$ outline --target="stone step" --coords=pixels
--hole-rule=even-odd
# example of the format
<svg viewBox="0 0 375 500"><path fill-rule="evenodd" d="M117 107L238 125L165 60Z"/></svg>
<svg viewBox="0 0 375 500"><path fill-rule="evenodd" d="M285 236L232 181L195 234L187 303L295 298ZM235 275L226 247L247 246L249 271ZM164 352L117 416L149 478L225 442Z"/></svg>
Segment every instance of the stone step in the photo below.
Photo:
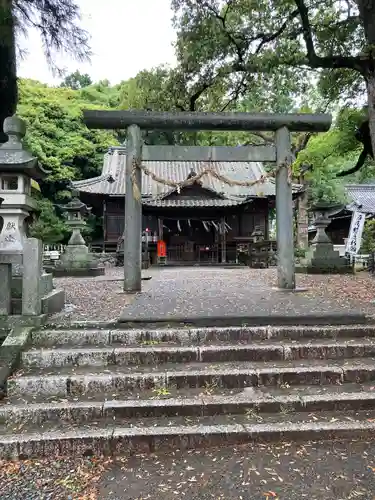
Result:
<svg viewBox="0 0 375 500"><path fill-rule="evenodd" d="M114 395L102 393L94 400L77 400L78 398L67 397L61 400L50 400L43 398L10 401L0 406L0 424L12 428L30 424L39 425L54 422L72 424L85 424L96 421L157 417L174 417L178 416L195 417L226 415L252 415L262 421L263 414L278 413L285 417L295 412L336 411L375 410L375 387L370 384L352 384L348 383L338 386L308 386L279 389L268 387L239 389L235 391L222 389L214 393L202 390L174 391L163 396L151 391L142 394L142 399L114 399Z"/></svg>
<svg viewBox="0 0 375 500"><path fill-rule="evenodd" d="M315 338L322 339L375 337L375 324L366 324L364 325L301 326L222 327L194 328L179 328L175 327L162 329L150 328L131 329L109 328L43 329L33 332L32 337L32 345L44 347L71 345L69 346L124 344L131 345L143 343L149 344L165 342L171 342L181 344L199 344L218 341L225 342L251 342L259 340L273 339L277 340L286 339L297 340L302 338L311 339Z"/></svg>
<svg viewBox="0 0 375 500"><path fill-rule="evenodd" d="M305 384L317 385L338 384L345 382L367 382L375 379L375 363L373 358L354 358L349 360L316 360L260 362L204 363L166 364L159 366L122 366L114 365L103 370L99 366L96 371L91 367L79 367L32 368L20 371L8 379L7 390L9 396L38 395L59 397L89 395L99 392L112 392L118 394L132 390L162 389L172 387L217 387L236 388L250 386L279 386Z"/></svg>
<svg viewBox="0 0 375 500"><path fill-rule="evenodd" d="M367 357L375 357L375 339L354 339L322 340L312 339L297 341L257 341L251 344L230 345L226 344L217 344L194 346L172 345L154 346L147 345L123 347L111 346L95 347L89 346L83 347L44 349L32 348L22 353L22 366L27 367L38 367L42 368L70 366L151 365L168 363L215 362L246 361L265 361L315 359L333 359Z"/></svg>
<svg viewBox="0 0 375 500"><path fill-rule="evenodd" d="M248 442L267 441L360 438L370 438L375 430L375 412L364 412L319 413L310 416L305 413L295 413L286 418L276 419L275 414L260 421L251 415L232 416L206 417L191 419L183 418L126 420L92 423L88 425L69 426L52 423L42 426L4 427L0 428L0 459L19 459L42 457L104 455L108 456L117 455L127 456L136 453L145 453L157 451L169 451L179 449L192 449Z"/></svg>

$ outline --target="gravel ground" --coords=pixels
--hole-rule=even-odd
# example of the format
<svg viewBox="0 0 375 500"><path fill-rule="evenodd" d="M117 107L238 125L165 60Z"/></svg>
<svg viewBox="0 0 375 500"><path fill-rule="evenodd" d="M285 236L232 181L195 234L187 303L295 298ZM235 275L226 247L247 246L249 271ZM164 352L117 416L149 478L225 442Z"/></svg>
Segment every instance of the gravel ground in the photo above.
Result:
<svg viewBox="0 0 375 500"><path fill-rule="evenodd" d="M71 277L54 279L54 284L57 288L65 290L66 298L66 305L63 311L54 315L50 318L52 322L81 321L104 321L117 320L123 308L135 298L135 295L127 295L122 292L122 288L123 268L114 267L116 268L107 268L105 276L89 278L77 278ZM149 282L143 280L142 285L143 289L146 290ZM153 272L144 271L143 276L151 276Z"/></svg>
<svg viewBox="0 0 375 500"><path fill-rule="evenodd" d="M146 500L172 500L180 497L189 500L223 499L228 500L375 500L375 442L331 442L310 442L302 444L288 443L223 447L219 449L193 450L189 452L172 451L166 455L140 455L128 458L107 459L101 458L87 458L72 460L32 460L17 462L0 462L0 499L5 500Z"/></svg>
<svg viewBox="0 0 375 500"><path fill-rule="evenodd" d="M257 291L261 291L259 301L267 288L269 291L276 281L276 269L259 270L245 268L233 269L193 268L180 268L152 269L144 271L144 275L152 276L151 280L142 282L143 293L134 295L123 295L121 279L123 275L123 268L107 268L105 276L94 278L58 278L54 280L56 286L66 290L66 307L64 311L51 317L52 322L80 321L91 320L105 321L118 319L124 308L136 299L141 305L149 303L151 297L153 308L174 310L183 303L188 304L194 296L203 310L210 308L221 313L223 304L217 303L218 291L224 292L224 306L231 311L241 300L248 313L250 297ZM314 300L314 307L333 308L328 303L333 300L335 305L345 309L358 308L366 312L375 313L375 279L365 272L355 275L297 275L297 285L308 288L307 292L302 294L311 305ZM281 301L279 292L275 295L277 302ZM196 293L200 290L201 294Z"/></svg>
<svg viewBox="0 0 375 500"><path fill-rule="evenodd" d="M345 307L358 306L363 310L374 313L375 309L375 277L372 277L368 272L364 271L353 275L297 275L297 281L299 286L309 288L309 294L320 295L328 294L333 297L341 304Z"/></svg>
<svg viewBox="0 0 375 500"><path fill-rule="evenodd" d="M0 500L95 500L99 499L97 492L97 484L109 462L102 458L95 458L71 459L65 459L41 460L31 460L15 462L0 461Z"/></svg>

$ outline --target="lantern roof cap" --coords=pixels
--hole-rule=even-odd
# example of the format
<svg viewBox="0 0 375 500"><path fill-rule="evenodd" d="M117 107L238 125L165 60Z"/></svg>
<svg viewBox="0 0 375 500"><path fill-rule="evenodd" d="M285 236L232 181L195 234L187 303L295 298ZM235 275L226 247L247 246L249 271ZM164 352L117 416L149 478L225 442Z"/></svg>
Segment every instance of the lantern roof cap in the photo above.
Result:
<svg viewBox="0 0 375 500"><path fill-rule="evenodd" d="M37 158L32 155L28 150L24 148L23 139L26 133L26 125L25 121L14 115L4 120L3 129L5 133L8 137L8 141L0 146L0 172L15 173L23 173L34 179L43 179L50 173L41 167Z"/></svg>

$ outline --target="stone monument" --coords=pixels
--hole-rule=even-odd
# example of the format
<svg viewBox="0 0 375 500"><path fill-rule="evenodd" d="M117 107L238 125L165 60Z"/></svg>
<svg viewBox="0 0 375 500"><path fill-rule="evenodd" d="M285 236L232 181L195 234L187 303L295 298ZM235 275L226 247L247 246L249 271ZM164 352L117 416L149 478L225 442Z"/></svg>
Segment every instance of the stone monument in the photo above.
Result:
<svg viewBox="0 0 375 500"><path fill-rule="evenodd" d="M314 222L317 232L305 257L297 269L297 272L305 272L311 274L339 274L352 273L353 271L346 258L340 256L339 252L335 250L331 241L326 232L327 227L331 221L329 216L339 212L343 206L322 201L315 204L311 209L314 214Z"/></svg>
<svg viewBox="0 0 375 500"><path fill-rule="evenodd" d="M0 235L0 280L2 288L1 293L7 288L9 294L10 306L6 302L1 309L2 314L22 314L23 266L24 250L25 244L28 240L25 220L36 208L36 202L31 196L31 179L42 179L48 174L40 165L37 159L23 147L22 140L26 132L25 122L14 115L4 120L4 132L9 137L8 141L0 146L0 195L3 200L0 209L0 215L2 219L2 229ZM51 313L59 311L64 307L64 290L54 290L51 275L44 272L41 262L38 258L39 266L35 271L39 275L40 285L38 290L41 300L41 313ZM11 286L9 292L9 286L4 283L10 275L11 269Z"/></svg>
<svg viewBox="0 0 375 500"><path fill-rule="evenodd" d="M67 225L72 229L72 233L66 248L56 263L54 267L49 268L55 276L97 276L106 274L104 266L100 266L98 261L94 255L90 252L82 235L81 231L86 225L84 217L89 214L91 210L83 203L79 200L77 191L73 190L71 201L65 205L60 205L60 208L64 210Z"/></svg>

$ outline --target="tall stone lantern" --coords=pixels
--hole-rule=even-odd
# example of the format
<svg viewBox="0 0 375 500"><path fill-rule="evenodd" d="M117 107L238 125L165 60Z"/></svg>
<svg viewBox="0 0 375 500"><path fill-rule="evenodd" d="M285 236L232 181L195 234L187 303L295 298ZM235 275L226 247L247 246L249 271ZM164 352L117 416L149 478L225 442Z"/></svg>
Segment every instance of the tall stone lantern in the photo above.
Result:
<svg viewBox="0 0 375 500"><path fill-rule="evenodd" d="M3 226L0 235L0 254L23 255L24 242L27 237L26 233L25 220L36 208L36 202L31 196L31 179L41 180L48 174L40 165L37 159L28 151L24 149L22 140L26 132L26 127L24 121L15 116L4 119L4 131L9 137L8 141L0 146L0 196L3 200L1 207L1 216L3 220ZM22 271L20 266L14 265L12 274L18 274Z"/></svg>
<svg viewBox="0 0 375 500"><path fill-rule="evenodd" d="M48 173L40 165L37 158L24 148L22 141L26 132L25 121L15 116L4 119L3 129L9 140L0 146L0 198L2 202L0 206L0 216L2 220L2 227L0 235L0 315L21 314L22 308L24 260L24 247L28 239L25 220L37 207L36 201L31 197L31 179L39 180L45 178ZM41 313L51 313L59 311L64 307L64 291L53 288L52 275L44 272L41 259L36 258L35 276L38 283L38 296L41 301Z"/></svg>

